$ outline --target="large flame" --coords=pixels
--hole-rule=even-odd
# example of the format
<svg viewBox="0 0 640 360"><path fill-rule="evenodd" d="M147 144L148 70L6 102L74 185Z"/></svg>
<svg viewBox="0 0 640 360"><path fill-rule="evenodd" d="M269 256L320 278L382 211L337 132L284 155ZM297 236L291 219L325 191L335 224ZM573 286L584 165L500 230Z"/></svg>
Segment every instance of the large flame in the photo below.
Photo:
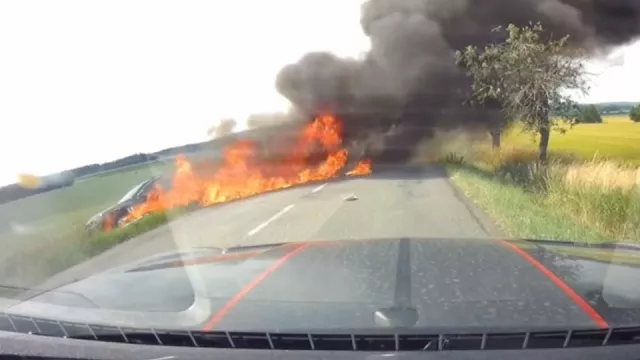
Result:
<svg viewBox="0 0 640 360"><path fill-rule="evenodd" d="M206 206L229 201L309 182L329 179L337 176L347 163L348 150L342 146L342 125L334 116L324 115L317 118L300 133L292 149L288 149L283 161L274 164L265 162L260 156L258 144L250 140L237 141L223 150L224 156L222 161L211 174L204 175L194 170L194 166L182 156L177 158L175 175L172 188L165 190L158 186L150 192L146 202L133 207L124 222L130 222L151 213L195 204ZM362 160L346 175L359 176L371 173L371 160ZM326 156L319 164L310 164L309 158L319 144Z"/></svg>

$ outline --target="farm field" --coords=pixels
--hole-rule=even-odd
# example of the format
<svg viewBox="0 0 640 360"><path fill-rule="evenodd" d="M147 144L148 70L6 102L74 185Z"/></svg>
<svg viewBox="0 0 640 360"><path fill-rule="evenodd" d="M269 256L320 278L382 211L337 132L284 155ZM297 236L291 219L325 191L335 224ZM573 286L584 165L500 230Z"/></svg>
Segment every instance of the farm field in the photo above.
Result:
<svg viewBox="0 0 640 360"><path fill-rule="evenodd" d="M589 160L594 158L607 159L628 162L640 166L640 123L633 123L627 115L616 115L614 116L603 116L603 124L579 124L563 133L555 131L551 134L549 150L554 153L567 153L574 154L583 159ZM503 141L504 145L534 150L537 146L537 138L527 133L522 133L519 128L515 128L505 135Z"/></svg>
<svg viewBox="0 0 640 360"><path fill-rule="evenodd" d="M640 123L634 123L625 116L605 116L603 124L582 124L575 126L564 134L555 132L550 136L549 161L542 166L537 160L537 148L530 134L524 134L516 129L505 135L500 152L493 152L488 146L489 140L485 139L476 145L474 151L459 155L454 153L443 161L448 167L452 179L465 194L489 214L508 237L587 242L640 242L640 144Z"/></svg>
<svg viewBox="0 0 640 360"><path fill-rule="evenodd" d="M78 180L74 185L0 205L0 245L4 249L0 254L0 273L5 278L12 275L15 282L22 284L38 277L39 274L17 274L13 272L17 269L24 270L25 266L18 266L26 261L41 262L51 249L63 248L74 249L71 245L81 242L85 236L84 225L90 217L118 201L129 189L141 182L170 169L168 164L156 164L139 167L133 167L126 171L112 172ZM66 264L56 264L56 266L63 266Z"/></svg>

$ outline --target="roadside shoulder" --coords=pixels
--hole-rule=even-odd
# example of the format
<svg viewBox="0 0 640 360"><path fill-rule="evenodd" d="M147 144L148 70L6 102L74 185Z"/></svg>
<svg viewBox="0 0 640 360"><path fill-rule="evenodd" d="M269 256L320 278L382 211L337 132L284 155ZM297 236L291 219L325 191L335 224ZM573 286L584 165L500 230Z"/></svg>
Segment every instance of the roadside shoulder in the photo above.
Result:
<svg viewBox="0 0 640 360"><path fill-rule="evenodd" d="M446 181L452 188L456 197L460 200L485 232L492 238L505 238L506 234L491 218L488 214L478 207L475 202L465 195L458 185L454 182L450 176L450 171L445 166L444 170L446 173Z"/></svg>

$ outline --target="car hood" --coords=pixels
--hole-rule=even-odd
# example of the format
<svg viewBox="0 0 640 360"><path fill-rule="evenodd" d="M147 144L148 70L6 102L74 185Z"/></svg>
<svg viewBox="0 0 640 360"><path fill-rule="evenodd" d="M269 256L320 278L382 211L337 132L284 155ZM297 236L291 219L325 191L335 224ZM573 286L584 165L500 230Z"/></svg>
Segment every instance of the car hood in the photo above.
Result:
<svg viewBox="0 0 640 360"><path fill-rule="evenodd" d="M640 274L640 253L631 247L591 247L568 243L463 239L406 239L292 243L220 250L216 249L200 249L189 252L165 254L111 270L34 296L7 309L11 313L93 323L206 330L219 329L239 331L285 331L317 329L367 329L388 327L449 329L474 328L500 330L550 328L588 328L639 323L640 289L634 285Z"/></svg>

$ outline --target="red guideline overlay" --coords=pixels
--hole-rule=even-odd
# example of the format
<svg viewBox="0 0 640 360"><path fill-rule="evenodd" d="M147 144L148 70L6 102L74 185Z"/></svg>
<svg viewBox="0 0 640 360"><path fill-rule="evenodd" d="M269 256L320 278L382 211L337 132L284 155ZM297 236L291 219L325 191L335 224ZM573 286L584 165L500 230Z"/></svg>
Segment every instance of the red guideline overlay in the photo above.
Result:
<svg viewBox="0 0 640 360"><path fill-rule="evenodd" d="M601 317L599 313L561 279L545 266L525 251L516 245L503 240L501 242L526 260L536 268L559 288L579 307L601 328L605 329L609 327L608 323Z"/></svg>
<svg viewBox="0 0 640 360"><path fill-rule="evenodd" d="M231 310L251 291L262 282L271 274L293 257L309 246L309 244L303 244L295 247L288 252L272 264L265 270L259 274L243 288L231 299L215 314L207 321L203 328L204 331L211 331L224 317Z"/></svg>

